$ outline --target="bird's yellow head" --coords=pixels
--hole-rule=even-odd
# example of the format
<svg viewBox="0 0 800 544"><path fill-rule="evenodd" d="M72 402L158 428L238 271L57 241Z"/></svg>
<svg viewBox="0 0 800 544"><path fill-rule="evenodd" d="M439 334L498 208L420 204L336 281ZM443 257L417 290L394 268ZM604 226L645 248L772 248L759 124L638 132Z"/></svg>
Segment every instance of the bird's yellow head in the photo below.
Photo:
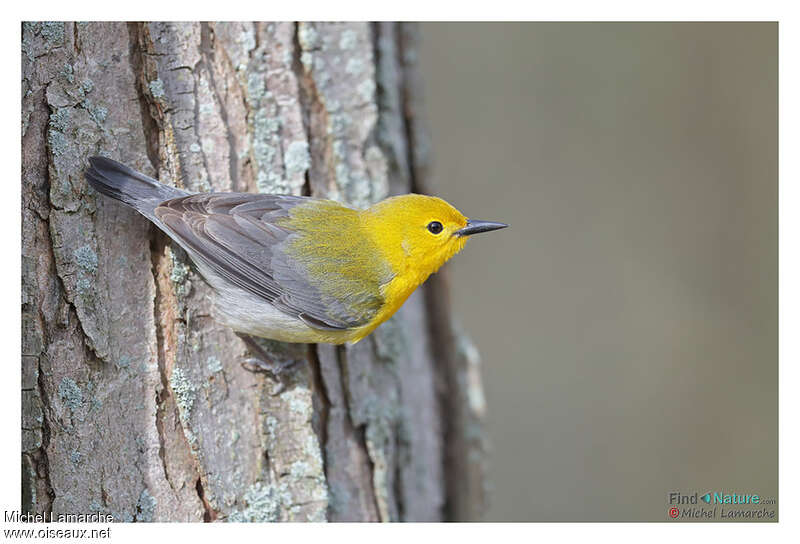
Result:
<svg viewBox="0 0 800 544"><path fill-rule="evenodd" d="M409 273L417 277L419 283L438 270L445 262L462 249L471 234L504 228L506 224L483 221L468 220L462 213L440 198L415 194L407 194L386 199L363 211L363 223L394 269L396 273Z"/></svg>

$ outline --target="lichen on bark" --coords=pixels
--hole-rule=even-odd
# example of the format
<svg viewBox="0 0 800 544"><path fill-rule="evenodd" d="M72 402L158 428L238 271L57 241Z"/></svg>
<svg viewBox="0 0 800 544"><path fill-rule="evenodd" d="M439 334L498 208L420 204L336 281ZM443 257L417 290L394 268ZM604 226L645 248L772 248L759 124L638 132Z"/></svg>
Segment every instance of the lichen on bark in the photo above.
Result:
<svg viewBox="0 0 800 544"><path fill-rule="evenodd" d="M474 364L468 382L442 379L440 361L448 356L430 336L437 333L429 311L448 312L427 289L415 293L395 317L355 347L262 344L279 361L298 360L281 395L272 395L274 380L239 365L248 352L240 338L213 319L212 293L181 249L134 211L94 194L83 178L88 156L104 153L168 184L194 191L242 191L322 196L364 207L390 194L423 189L419 122L408 113L415 111L408 25L355 23L23 23L22 184L22 439L23 510L37 512L106 512L121 521L254 521L447 520L450 483L445 435L460 432L448 424L440 387L476 387Z"/></svg>

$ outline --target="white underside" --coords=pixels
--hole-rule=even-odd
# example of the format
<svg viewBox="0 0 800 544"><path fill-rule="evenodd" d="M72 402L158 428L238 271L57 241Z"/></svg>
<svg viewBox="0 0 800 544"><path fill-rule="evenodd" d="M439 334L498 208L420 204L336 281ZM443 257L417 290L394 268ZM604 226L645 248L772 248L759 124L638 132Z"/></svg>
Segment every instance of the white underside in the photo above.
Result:
<svg viewBox="0 0 800 544"><path fill-rule="evenodd" d="M301 320L288 315L278 310L268 302L255 296L232 284L201 264L198 258L196 262L202 274L217 292L215 300L215 317L224 324L239 332L255 336L288 342L299 342L312 343L318 340L320 332L308 326Z"/></svg>

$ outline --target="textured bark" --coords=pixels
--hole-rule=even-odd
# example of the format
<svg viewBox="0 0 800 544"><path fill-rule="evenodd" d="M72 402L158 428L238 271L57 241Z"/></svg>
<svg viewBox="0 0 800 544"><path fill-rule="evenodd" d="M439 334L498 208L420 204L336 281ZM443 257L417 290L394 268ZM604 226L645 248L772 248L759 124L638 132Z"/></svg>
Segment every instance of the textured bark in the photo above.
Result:
<svg viewBox="0 0 800 544"><path fill-rule="evenodd" d="M270 377L245 371L239 363L248 353L240 338L211 317L211 292L179 248L138 214L89 190L83 178L88 155L106 154L167 183L193 190L240 191L321 195L363 206L392 194L426 190L428 157L415 64L416 27L407 24L219 23L24 23L22 47L22 506L24 511L62 513L104 512L124 521L442 520L478 518L483 508L483 407L476 355L453 331L441 276L413 295L395 317L356 346L262 344L278 360L300 360L285 391L273 397Z"/></svg>

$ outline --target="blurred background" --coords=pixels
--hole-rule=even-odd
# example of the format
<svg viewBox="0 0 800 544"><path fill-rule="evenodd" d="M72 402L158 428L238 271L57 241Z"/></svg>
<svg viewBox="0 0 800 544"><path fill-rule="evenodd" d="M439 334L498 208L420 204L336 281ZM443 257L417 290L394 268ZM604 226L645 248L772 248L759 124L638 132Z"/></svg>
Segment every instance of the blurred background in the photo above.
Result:
<svg viewBox="0 0 800 544"><path fill-rule="evenodd" d="M777 497L777 23L429 23L423 25L421 59L434 155L434 191L473 218L509 222L512 228L475 238L448 267L456 312L482 353L490 432L492 501L486 520L667 520L668 492L745 492Z"/></svg>

